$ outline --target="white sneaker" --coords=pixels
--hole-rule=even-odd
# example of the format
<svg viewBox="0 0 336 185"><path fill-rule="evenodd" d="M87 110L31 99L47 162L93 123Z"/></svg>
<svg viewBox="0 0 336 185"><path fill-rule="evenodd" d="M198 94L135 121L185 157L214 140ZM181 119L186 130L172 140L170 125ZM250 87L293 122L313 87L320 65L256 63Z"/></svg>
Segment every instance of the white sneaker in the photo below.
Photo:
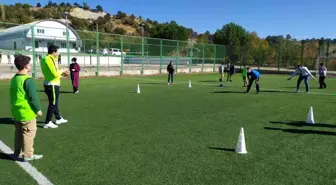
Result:
<svg viewBox="0 0 336 185"><path fill-rule="evenodd" d="M65 123L66 123L68 122L69 121L62 118L60 120L56 120L56 124L59 125Z"/></svg>
<svg viewBox="0 0 336 185"><path fill-rule="evenodd" d="M49 123L44 125L43 128L47 128L45 129L50 128L58 128L58 126L54 124L54 123L50 121Z"/></svg>
<svg viewBox="0 0 336 185"><path fill-rule="evenodd" d="M24 161L27 162L28 161L37 160L43 158L43 155L34 155L31 157L24 157Z"/></svg>

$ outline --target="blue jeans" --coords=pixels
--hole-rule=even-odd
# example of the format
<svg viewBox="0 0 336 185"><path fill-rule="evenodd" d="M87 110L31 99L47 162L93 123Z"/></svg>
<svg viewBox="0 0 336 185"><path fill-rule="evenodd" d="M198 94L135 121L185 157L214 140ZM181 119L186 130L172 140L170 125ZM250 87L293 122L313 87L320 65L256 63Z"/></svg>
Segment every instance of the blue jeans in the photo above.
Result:
<svg viewBox="0 0 336 185"><path fill-rule="evenodd" d="M309 75L305 76L299 76L297 83L297 91L298 91L300 87L300 83L301 83L303 79L306 87L306 92L309 92L309 86L308 82L309 78Z"/></svg>

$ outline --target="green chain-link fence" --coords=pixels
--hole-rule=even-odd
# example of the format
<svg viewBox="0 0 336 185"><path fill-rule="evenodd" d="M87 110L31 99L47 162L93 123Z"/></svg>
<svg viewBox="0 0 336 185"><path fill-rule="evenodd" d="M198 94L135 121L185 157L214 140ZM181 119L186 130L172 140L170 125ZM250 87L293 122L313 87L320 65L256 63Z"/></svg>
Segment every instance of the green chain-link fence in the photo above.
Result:
<svg viewBox="0 0 336 185"><path fill-rule="evenodd" d="M0 22L0 52L2 56L1 64L6 63L5 55L11 56L11 64L13 64L14 54L18 52L32 57L33 65L33 75L37 76L41 75L39 62L42 57L47 54L47 47L51 44L55 44L60 47L59 52L60 67L68 67L72 57L76 57L78 62L81 66L83 71L89 75L112 75L135 74L150 74L165 73L167 64L173 60L177 73L204 72L210 72L217 71L215 65L224 61L226 51L225 46L210 44L203 44L192 41L184 41L170 40L151 38L125 35L121 35L81 30L66 29L64 23L52 21L47 22L43 22L20 25Z"/></svg>
<svg viewBox="0 0 336 185"><path fill-rule="evenodd" d="M112 34L91 31L67 29L64 23L46 20L41 22L22 25L0 22L0 52L1 56L0 63L4 65L10 64L15 72L13 67L14 55L19 53L31 56L33 63L33 75L37 76L41 75L39 62L42 57L47 54L47 47L51 44L55 44L59 46L60 67L69 67L71 57L76 57L78 62L87 76L96 75L158 74L166 73L166 66L170 61L174 62L177 73L205 72L215 72L220 63L227 63L230 54L224 45L220 45L197 43L194 41L180 41L133 36ZM336 44L330 40L320 41L299 41L282 39L281 41L270 43L262 39L257 43L251 42L246 44L240 52L240 56L238 60L234 62L238 67L244 63L255 68L272 68L276 71L290 69L294 69L295 65L300 64L304 65L313 70L317 68L317 63L324 62L330 71L336 70L336 58L335 56ZM5 70L0 66L1 73Z"/></svg>

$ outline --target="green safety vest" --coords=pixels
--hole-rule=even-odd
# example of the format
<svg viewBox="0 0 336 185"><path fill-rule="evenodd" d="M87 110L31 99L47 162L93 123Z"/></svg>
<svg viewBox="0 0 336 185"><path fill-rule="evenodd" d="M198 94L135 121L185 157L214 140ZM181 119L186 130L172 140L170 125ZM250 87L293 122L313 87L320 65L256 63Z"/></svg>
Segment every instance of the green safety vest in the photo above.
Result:
<svg viewBox="0 0 336 185"><path fill-rule="evenodd" d="M12 78L10 85L10 91L11 111L13 116L15 120L20 121L30 121L36 118L36 114L32 109L29 103L29 98L27 94L24 89L24 83L26 79L31 78L29 75L17 75Z"/></svg>

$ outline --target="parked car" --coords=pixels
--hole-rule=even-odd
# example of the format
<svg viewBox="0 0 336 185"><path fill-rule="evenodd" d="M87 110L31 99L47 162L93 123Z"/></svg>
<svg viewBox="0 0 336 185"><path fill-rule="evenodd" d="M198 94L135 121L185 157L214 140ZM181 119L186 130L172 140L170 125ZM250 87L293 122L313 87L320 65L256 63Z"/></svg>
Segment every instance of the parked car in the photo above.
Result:
<svg viewBox="0 0 336 185"><path fill-rule="evenodd" d="M127 54L125 52L121 52L120 49L115 48L111 48L108 50L108 54L115 55L122 55L120 54L125 55Z"/></svg>

